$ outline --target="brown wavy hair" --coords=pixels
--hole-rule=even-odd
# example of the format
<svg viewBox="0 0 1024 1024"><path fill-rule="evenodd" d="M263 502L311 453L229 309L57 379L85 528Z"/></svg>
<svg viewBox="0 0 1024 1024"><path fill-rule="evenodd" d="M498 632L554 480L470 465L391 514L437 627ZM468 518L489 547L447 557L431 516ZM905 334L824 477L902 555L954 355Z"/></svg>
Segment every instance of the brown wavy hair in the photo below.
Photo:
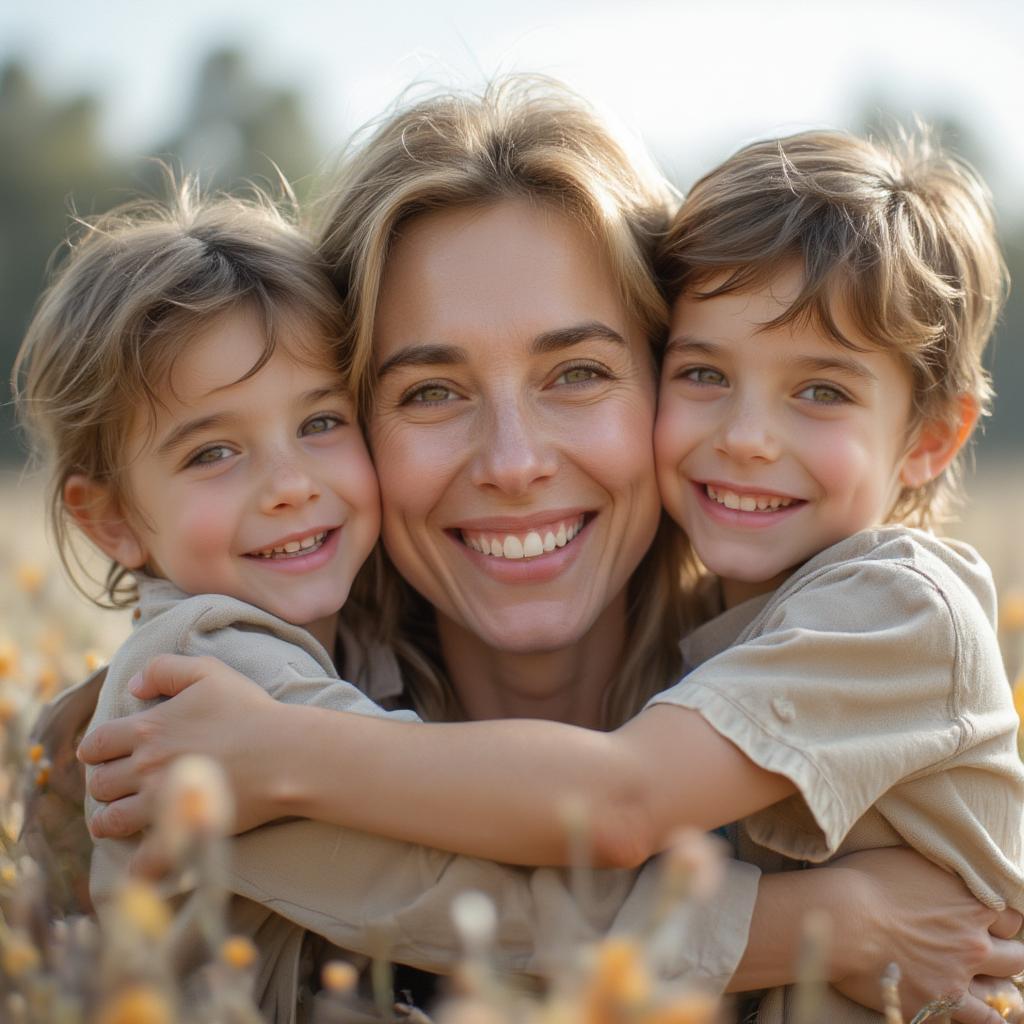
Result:
<svg viewBox="0 0 1024 1024"><path fill-rule="evenodd" d="M803 288L786 311L765 325L766 329L811 318L837 345L859 348L838 328L833 310L840 302L862 334L880 347L898 352L912 371L915 417L908 430L928 421L954 422L960 397L969 396L982 414L988 412L992 391L982 356L1005 300L1009 279L998 242L990 193L974 169L959 157L943 151L924 127L883 141L865 140L843 132L811 131L746 146L694 184L658 251L656 265L670 301L683 294L703 299L762 286L794 260L803 268ZM901 494L890 518L926 526L940 518L956 486L959 459L934 481Z"/></svg>
<svg viewBox="0 0 1024 1024"><path fill-rule="evenodd" d="M627 310L650 340L653 360L658 363L667 325L667 304L652 274L653 252L676 204L675 195L654 169L628 152L594 111L569 90L547 79L512 77L491 84L482 94L447 93L400 107L353 145L321 205L319 240L321 255L330 264L345 310L347 355L353 368L353 385L366 412L372 404L374 387L373 348L374 318L389 252L399 228L413 218L428 212L520 199L553 207L583 226L607 255ZM664 524L654 545L633 576L629 591L630 640L617 674L605 695L604 720L609 727L622 722L679 674L678 640L683 627L676 531ZM380 552L375 594L390 641L399 653L413 700L425 717L451 720L463 715L442 667L433 609L400 578Z"/></svg>

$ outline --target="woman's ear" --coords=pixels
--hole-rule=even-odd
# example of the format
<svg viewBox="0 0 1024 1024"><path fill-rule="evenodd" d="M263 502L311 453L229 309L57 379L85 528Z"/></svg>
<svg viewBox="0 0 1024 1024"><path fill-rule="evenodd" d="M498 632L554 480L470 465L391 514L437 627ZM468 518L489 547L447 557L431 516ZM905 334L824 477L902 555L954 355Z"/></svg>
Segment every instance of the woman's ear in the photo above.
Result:
<svg viewBox="0 0 1024 1024"><path fill-rule="evenodd" d="M77 525L101 551L126 569L136 569L145 565L148 555L146 549L125 517L109 486L98 482L80 474L72 474L65 483L63 490L64 503Z"/></svg>
<svg viewBox="0 0 1024 1024"><path fill-rule="evenodd" d="M971 395L961 395L956 401L954 413L949 419L927 421L919 428L912 446L904 457L900 473L901 482L907 489L915 489L923 486L940 475L950 464L969 438L977 422L980 412L977 401Z"/></svg>

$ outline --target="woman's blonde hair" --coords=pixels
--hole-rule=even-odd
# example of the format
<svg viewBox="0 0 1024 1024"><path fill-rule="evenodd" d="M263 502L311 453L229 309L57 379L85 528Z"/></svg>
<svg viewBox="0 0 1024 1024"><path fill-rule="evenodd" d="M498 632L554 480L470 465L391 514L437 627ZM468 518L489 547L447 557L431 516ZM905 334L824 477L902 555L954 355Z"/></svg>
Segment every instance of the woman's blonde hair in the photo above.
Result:
<svg viewBox="0 0 1024 1024"><path fill-rule="evenodd" d="M136 200L92 221L78 220L76 234L68 240L66 256L40 300L16 360L12 381L18 412L36 453L49 467L48 513L63 563L82 592L102 605L123 606L136 598L131 572L116 563L109 564L101 600L90 593L84 568L73 547L69 515L63 500L65 482L76 473L106 486L125 510L133 506L126 486L127 436L146 412L152 430L153 415L167 389L174 363L190 341L230 310L254 309L264 325L264 350L255 365L238 369L241 380L259 371L284 333L292 342L296 328L332 357L343 350L337 344L341 311L337 296L315 249L278 204L255 190L244 199L225 196L203 199L192 182L183 183L169 203Z"/></svg>
<svg viewBox="0 0 1024 1024"><path fill-rule="evenodd" d="M355 388L365 410L371 404L374 387L373 342L375 312L389 252L400 227L415 216L436 211L517 199L552 206L586 229L607 256L620 287L622 303L651 342L655 362L664 340L668 308L650 270L654 247L667 224L676 199L662 178L629 154L600 118L574 94L548 79L513 77L492 84L481 94L442 94L400 109L378 125L369 138L348 155L322 207L319 250L331 267L346 313L346 342ZM619 674L606 695L605 718L608 724L620 722L677 674L680 627L678 561L667 552L669 531L665 529L631 580L630 640ZM452 718L462 713L440 666L433 611L383 560L378 599L400 624L390 637L401 655L414 701L427 717Z"/></svg>
<svg viewBox="0 0 1024 1024"><path fill-rule="evenodd" d="M1009 279L998 242L990 193L978 175L965 161L941 150L925 128L884 141L865 140L839 131L811 131L746 146L700 180L689 193L658 253L657 264L670 301L683 293L703 299L762 286L796 260L804 272L799 296L765 329L812 318L835 343L852 348L860 347L839 330L834 313L837 303L849 313L859 331L878 346L901 354L913 376L914 419L908 429L927 421L956 422L960 396L970 396L984 414L992 393L982 357L1005 299ZM926 486L904 491L890 517L927 526L939 516L956 482L957 462Z"/></svg>

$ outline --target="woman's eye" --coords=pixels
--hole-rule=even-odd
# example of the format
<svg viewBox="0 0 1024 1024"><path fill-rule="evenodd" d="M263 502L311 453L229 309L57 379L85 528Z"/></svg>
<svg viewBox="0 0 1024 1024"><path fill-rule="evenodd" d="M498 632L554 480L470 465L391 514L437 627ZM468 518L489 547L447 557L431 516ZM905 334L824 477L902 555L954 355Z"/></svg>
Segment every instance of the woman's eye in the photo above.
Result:
<svg viewBox="0 0 1024 1024"><path fill-rule="evenodd" d="M572 385L588 383L605 375L596 367L589 365L577 365L565 369L555 378L555 383L561 385Z"/></svg>
<svg viewBox="0 0 1024 1024"><path fill-rule="evenodd" d="M213 445L199 451L188 460L187 465L212 465L229 457L234 453L232 449L225 445Z"/></svg>
<svg viewBox="0 0 1024 1024"><path fill-rule="evenodd" d="M849 401L848 396L837 388L829 385L819 384L812 384L804 388L797 394L797 398L802 398L820 405L837 405Z"/></svg>
<svg viewBox="0 0 1024 1024"><path fill-rule="evenodd" d="M308 435L322 433L329 431L339 426L344 422L340 417L332 415L320 415L312 418L304 424L301 431L302 435Z"/></svg>
<svg viewBox="0 0 1024 1024"><path fill-rule="evenodd" d="M683 378L702 385L717 386L723 386L727 384L726 376L719 371L709 367L693 367L684 371L681 375Z"/></svg>
<svg viewBox="0 0 1024 1024"><path fill-rule="evenodd" d="M446 385L438 383L423 385L407 393L403 399L403 403L424 404L437 404L445 402L457 397L454 391Z"/></svg>

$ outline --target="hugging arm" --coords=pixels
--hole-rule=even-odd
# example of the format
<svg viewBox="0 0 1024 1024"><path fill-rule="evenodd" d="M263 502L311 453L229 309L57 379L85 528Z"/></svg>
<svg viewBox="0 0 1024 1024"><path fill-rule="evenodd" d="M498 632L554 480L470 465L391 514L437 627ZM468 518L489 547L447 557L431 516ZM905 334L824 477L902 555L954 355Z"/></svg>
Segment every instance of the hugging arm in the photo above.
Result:
<svg viewBox="0 0 1024 1024"><path fill-rule="evenodd" d="M1007 940L1020 926L1019 914L997 914L972 898L960 881L908 850L869 851L836 861L833 866L760 878L756 870L732 861L721 895L693 922L686 948L679 950L680 971L711 986L728 983L732 991L792 982L802 913L819 906L843 923L842 942L836 944L828 974L848 997L878 1006L878 979L889 962L898 961L903 971L904 1005L920 1006L937 992L964 991L975 974L1006 976L1024 968L1024 946ZM331 845L315 847L333 873L332 885L322 890L311 885L291 842L281 871L268 864L258 868L264 875L237 878L235 886L276 909L353 947L372 918L378 928L395 921L393 940L397 957L435 971L449 969L458 947L448 918L443 886L457 877L441 865L467 864L501 907L499 946L505 967L543 972L544 949L536 950L533 936L541 937L550 924L554 940L559 932L560 914L569 906L563 874L553 868L533 872L421 850L404 863L410 870L387 886L369 885L373 898L391 901L374 916L357 917L359 902L334 907L339 917L324 914L324 897L347 872L350 843L372 838L311 822L294 822L256 831L240 839L271 842L258 836L285 829L309 828ZM302 735L280 726L300 708L282 707L222 664L203 659L161 658L147 670L143 692L180 694L158 708L110 724L87 738L82 750L85 760L110 760L93 774L94 797L116 801L101 812L97 824L107 834L130 834L148 823L147 780L179 753L200 752L215 757L225 768L241 803L261 801L249 782L289 754L288 746ZM643 920L654 896L655 874L649 865L622 893L621 901L603 924L626 931ZM996 1024L999 1018L977 999L970 997L954 1017L965 1024ZM357 878L355 901L365 898L368 882L379 882L379 872ZM517 913L505 898L512 892L527 897ZM601 872L611 886L630 873ZM382 849L410 849L381 839ZM122 813L118 796L135 801ZM262 719L262 711L274 709L273 719Z"/></svg>

